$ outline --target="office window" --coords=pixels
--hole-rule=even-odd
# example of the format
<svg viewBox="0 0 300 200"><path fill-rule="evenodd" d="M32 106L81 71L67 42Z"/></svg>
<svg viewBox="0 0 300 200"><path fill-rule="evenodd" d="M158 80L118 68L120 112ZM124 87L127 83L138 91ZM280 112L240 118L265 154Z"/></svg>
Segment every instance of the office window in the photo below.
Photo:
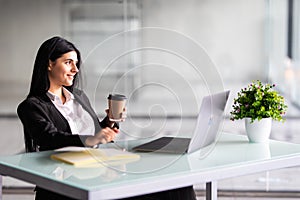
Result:
<svg viewBox="0 0 300 200"><path fill-rule="evenodd" d="M287 57L287 32L288 22L287 18L288 12L288 5L286 0L268 0L267 3L267 7L266 11L267 15L267 26L266 39L268 59L268 65L269 67L268 72L268 76L271 81L275 82L279 86L283 87L285 83L285 77L282 75L285 73Z"/></svg>
<svg viewBox="0 0 300 200"><path fill-rule="evenodd" d="M300 2L296 0L269 0L267 6L268 4L268 30L267 34L269 63L269 79L279 85L280 88L285 95L293 103L300 106L300 94L299 90L300 76L300 36Z"/></svg>
<svg viewBox="0 0 300 200"><path fill-rule="evenodd" d="M293 33L292 34L292 61L292 68L294 73L293 80L293 84L292 99L295 104L299 107L300 107L300 1L296 0L294 0L293 3L292 28Z"/></svg>
<svg viewBox="0 0 300 200"><path fill-rule="evenodd" d="M292 55L294 60L299 64L300 58L300 1L298 0L294 1L293 2L293 22L292 20L293 24L292 45ZM299 68L299 65L298 66Z"/></svg>

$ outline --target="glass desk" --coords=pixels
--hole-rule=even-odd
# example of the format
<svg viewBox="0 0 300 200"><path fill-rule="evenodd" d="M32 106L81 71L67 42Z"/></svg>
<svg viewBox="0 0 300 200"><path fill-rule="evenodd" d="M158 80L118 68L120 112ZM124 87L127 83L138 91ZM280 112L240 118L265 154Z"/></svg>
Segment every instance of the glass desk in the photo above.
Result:
<svg viewBox="0 0 300 200"><path fill-rule="evenodd" d="M127 163L118 162L110 164L101 164L91 167L76 167L49 159L53 151L22 154L11 156L0 157L0 174L4 176L10 176L71 197L94 200L99 199L115 199L139 195L188 186L201 183L206 183L207 189L206 199L217 199L217 181L223 179L245 175L265 171L300 165L300 144L295 144L270 140L268 144L249 143L245 136L223 133L221 133L217 143L191 154L177 155L154 153L139 153L141 157L139 160ZM130 147L137 144L134 140L118 144L130 149ZM107 146L115 147L112 143Z"/></svg>

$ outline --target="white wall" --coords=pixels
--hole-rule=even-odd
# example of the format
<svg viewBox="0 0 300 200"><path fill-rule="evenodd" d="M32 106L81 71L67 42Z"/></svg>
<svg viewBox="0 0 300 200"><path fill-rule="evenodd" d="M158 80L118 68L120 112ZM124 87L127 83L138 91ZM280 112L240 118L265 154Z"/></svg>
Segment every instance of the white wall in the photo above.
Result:
<svg viewBox="0 0 300 200"><path fill-rule="evenodd" d="M1 62L0 66L1 70L0 77L0 82L18 82L25 83L29 81L31 77L33 64L37 50L42 42L49 37L61 34L61 19L60 0L53 0L49 1L45 0L27 0L23 1L15 0L1 0L0 5L0 58Z"/></svg>
<svg viewBox="0 0 300 200"><path fill-rule="evenodd" d="M172 29L178 31L191 37L201 44L202 44L221 71L225 80L232 77L232 71L236 75L235 78L245 79L249 79L249 76L254 77L262 73L264 65L264 20L265 10L264 0L228 0L224 1L218 0L188 0L184 1L176 0L153 0L142 2L142 26L149 27L160 27ZM14 0L6 1L2 0L0 3L0 27L1 25L0 47L1 69L0 80L4 81L17 80L23 80L28 81L31 74L31 70L33 62L33 58L40 44L44 39L54 35L62 33L61 4L61 0L30 0L22 1Z"/></svg>
<svg viewBox="0 0 300 200"><path fill-rule="evenodd" d="M0 61L1 59L0 68L0 110L1 114L9 113L7 114L15 113L17 106L25 97L28 93L33 67L35 57L38 49L42 42L53 35L60 35L62 31L61 8L61 0L53 0L49 1L45 0L26 0L22 1L14 0L2 0L0 3Z"/></svg>
<svg viewBox="0 0 300 200"><path fill-rule="evenodd" d="M187 35L203 45L214 62L220 71L225 82L235 82L246 81L259 78L265 78L265 51L264 47L265 15L265 0L228 0L224 1L220 0L187 0L183 1L179 0L153 0L149 1L145 0L142 7L143 21L142 25L146 27L160 27L175 30Z"/></svg>
<svg viewBox="0 0 300 200"><path fill-rule="evenodd" d="M226 83L248 82L254 79L260 79L265 77L264 36L265 23L264 25L265 7L264 0L228 0L224 1L220 0L142 0L138 2L141 7L141 27L159 27L177 31L193 39L204 47L209 55L215 63L224 81L226 87ZM54 35L64 35L66 15L63 14L69 12L62 7L62 0L26 0L22 1L14 0L0 0L0 56L1 62L0 66L1 100L0 109L1 113L14 111L17 105L24 97L28 91L34 59L38 48L44 40ZM163 56L157 60L151 60L171 65L181 75L193 77L192 71L177 69L178 64L185 67L185 64L180 61L167 56ZM158 73L154 70L155 78L163 80L166 73ZM151 71L148 73L143 73L143 76L148 79L154 77ZM185 88L177 88L181 91ZM183 42L182 47L186 47Z"/></svg>

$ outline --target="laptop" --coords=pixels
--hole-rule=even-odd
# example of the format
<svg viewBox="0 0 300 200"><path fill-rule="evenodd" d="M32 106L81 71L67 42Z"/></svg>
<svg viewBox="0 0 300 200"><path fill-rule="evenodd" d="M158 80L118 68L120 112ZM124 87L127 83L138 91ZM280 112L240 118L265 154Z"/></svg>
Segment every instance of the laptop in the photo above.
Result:
<svg viewBox="0 0 300 200"><path fill-rule="evenodd" d="M193 133L192 138L174 137L162 137L146 143L140 145L132 148L133 151L146 152L172 153L178 154L187 153L191 153L215 142L217 138L218 133L223 117L224 110L229 96L230 91L225 91L209 95L204 97L201 104L199 114L198 114L196 126Z"/></svg>

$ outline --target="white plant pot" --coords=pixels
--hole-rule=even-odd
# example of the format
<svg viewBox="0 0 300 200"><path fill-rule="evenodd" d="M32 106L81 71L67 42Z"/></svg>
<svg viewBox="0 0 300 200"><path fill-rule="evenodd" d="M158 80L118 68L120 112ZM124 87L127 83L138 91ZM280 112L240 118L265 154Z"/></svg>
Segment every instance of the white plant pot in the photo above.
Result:
<svg viewBox="0 0 300 200"><path fill-rule="evenodd" d="M254 120L251 124L251 119L249 118L245 118L245 125L247 136L248 136L249 142L258 143L263 143L268 142L270 136L272 124L272 118L264 118L258 121L259 120Z"/></svg>

